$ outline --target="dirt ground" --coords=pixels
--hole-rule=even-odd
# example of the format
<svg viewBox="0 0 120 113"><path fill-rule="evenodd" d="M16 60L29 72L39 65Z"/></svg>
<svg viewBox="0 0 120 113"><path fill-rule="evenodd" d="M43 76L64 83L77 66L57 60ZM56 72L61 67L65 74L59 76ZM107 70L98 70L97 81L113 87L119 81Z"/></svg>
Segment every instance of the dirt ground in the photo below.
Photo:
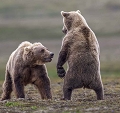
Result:
<svg viewBox="0 0 120 113"><path fill-rule="evenodd" d="M63 92L62 91L63 80L56 82L52 83L51 85L52 89L53 99L51 100L41 100L40 97L39 93L37 91L33 86L29 85L25 88L26 99L16 99L14 96L14 94L12 94L12 99L5 101L0 101L0 113L120 113L120 78L106 78L104 79L103 79L105 95L105 100L97 101L96 98L94 91L86 89L78 89L74 90L72 96L72 100L70 101L64 101L59 99L63 97L62 96ZM2 92L2 88L1 90L2 82L0 85L0 95Z"/></svg>

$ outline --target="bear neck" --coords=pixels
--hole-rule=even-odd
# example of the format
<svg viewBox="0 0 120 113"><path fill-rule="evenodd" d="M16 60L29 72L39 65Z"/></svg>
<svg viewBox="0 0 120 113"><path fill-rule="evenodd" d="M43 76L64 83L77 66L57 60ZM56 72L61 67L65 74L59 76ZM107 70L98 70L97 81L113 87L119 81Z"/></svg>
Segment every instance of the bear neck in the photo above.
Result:
<svg viewBox="0 0 120 113"><path fill-rule="evenodd" d="M67 29L67 32L72 31L74 31L78 30L84 26L88 27L89 28L88 24L86 23L80 23L78 24L77 22L75 25L74 23L71 27Z"/></svg>

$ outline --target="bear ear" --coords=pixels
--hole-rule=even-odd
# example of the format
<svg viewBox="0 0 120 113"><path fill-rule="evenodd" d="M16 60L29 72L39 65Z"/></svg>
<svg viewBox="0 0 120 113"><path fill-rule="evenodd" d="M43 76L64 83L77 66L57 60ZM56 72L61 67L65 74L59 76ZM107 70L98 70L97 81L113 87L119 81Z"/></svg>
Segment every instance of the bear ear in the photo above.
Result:
<svg viewBox="0 0 120 113"><path fill-rule="evenodd" d="M79 10L75 11L81 14L81 12Z"/></svg>
<svg viewBox="0 0 120 113"><path fill-rule="evenodd" d="M24 53L27 54L31 51L31 48L29 47L25 47L24 49Z"/></svg>
<svg viewBox="0 0 120 113"><path fill-rule="evenodd" d="M68 17L69 15L69 13L67 12L61 11L61 15L64 17Z"/></svg>

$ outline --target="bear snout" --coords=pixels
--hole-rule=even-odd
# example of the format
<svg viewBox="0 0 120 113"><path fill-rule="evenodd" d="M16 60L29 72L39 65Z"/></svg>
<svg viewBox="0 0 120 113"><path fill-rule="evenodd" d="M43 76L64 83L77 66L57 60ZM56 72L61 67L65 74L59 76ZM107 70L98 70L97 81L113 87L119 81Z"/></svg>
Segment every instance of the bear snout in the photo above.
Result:
<svg viewBox="0 0 120 113"><path fill-rule="evenodd" d="M54 57L54 53L51 52L50 55L52 59Z"/></svg>
<svg viewBox="0 0 120 113"><path fill-rule="evenodd" d="M45 58L44 57L44 62L51 62L53 57L54 57L54 53L50 52L48 56Z"/></svg>

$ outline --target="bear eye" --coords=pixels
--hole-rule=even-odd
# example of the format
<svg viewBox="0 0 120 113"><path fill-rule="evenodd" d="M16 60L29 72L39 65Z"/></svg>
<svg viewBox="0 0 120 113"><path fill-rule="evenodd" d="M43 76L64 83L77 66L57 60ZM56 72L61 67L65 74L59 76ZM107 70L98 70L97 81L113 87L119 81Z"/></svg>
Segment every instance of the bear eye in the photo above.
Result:
<svg viewBox="0 0 120 113"><path fill-rule="evenodd" d="M44 49L42 49L41 51L43 54L44 50Z"/></svg>
<svg viewBox="0 0 120 113"><path fill-rule="evenodd" d="M71 16L68 17L69 20L73 20Z"/></svg>

